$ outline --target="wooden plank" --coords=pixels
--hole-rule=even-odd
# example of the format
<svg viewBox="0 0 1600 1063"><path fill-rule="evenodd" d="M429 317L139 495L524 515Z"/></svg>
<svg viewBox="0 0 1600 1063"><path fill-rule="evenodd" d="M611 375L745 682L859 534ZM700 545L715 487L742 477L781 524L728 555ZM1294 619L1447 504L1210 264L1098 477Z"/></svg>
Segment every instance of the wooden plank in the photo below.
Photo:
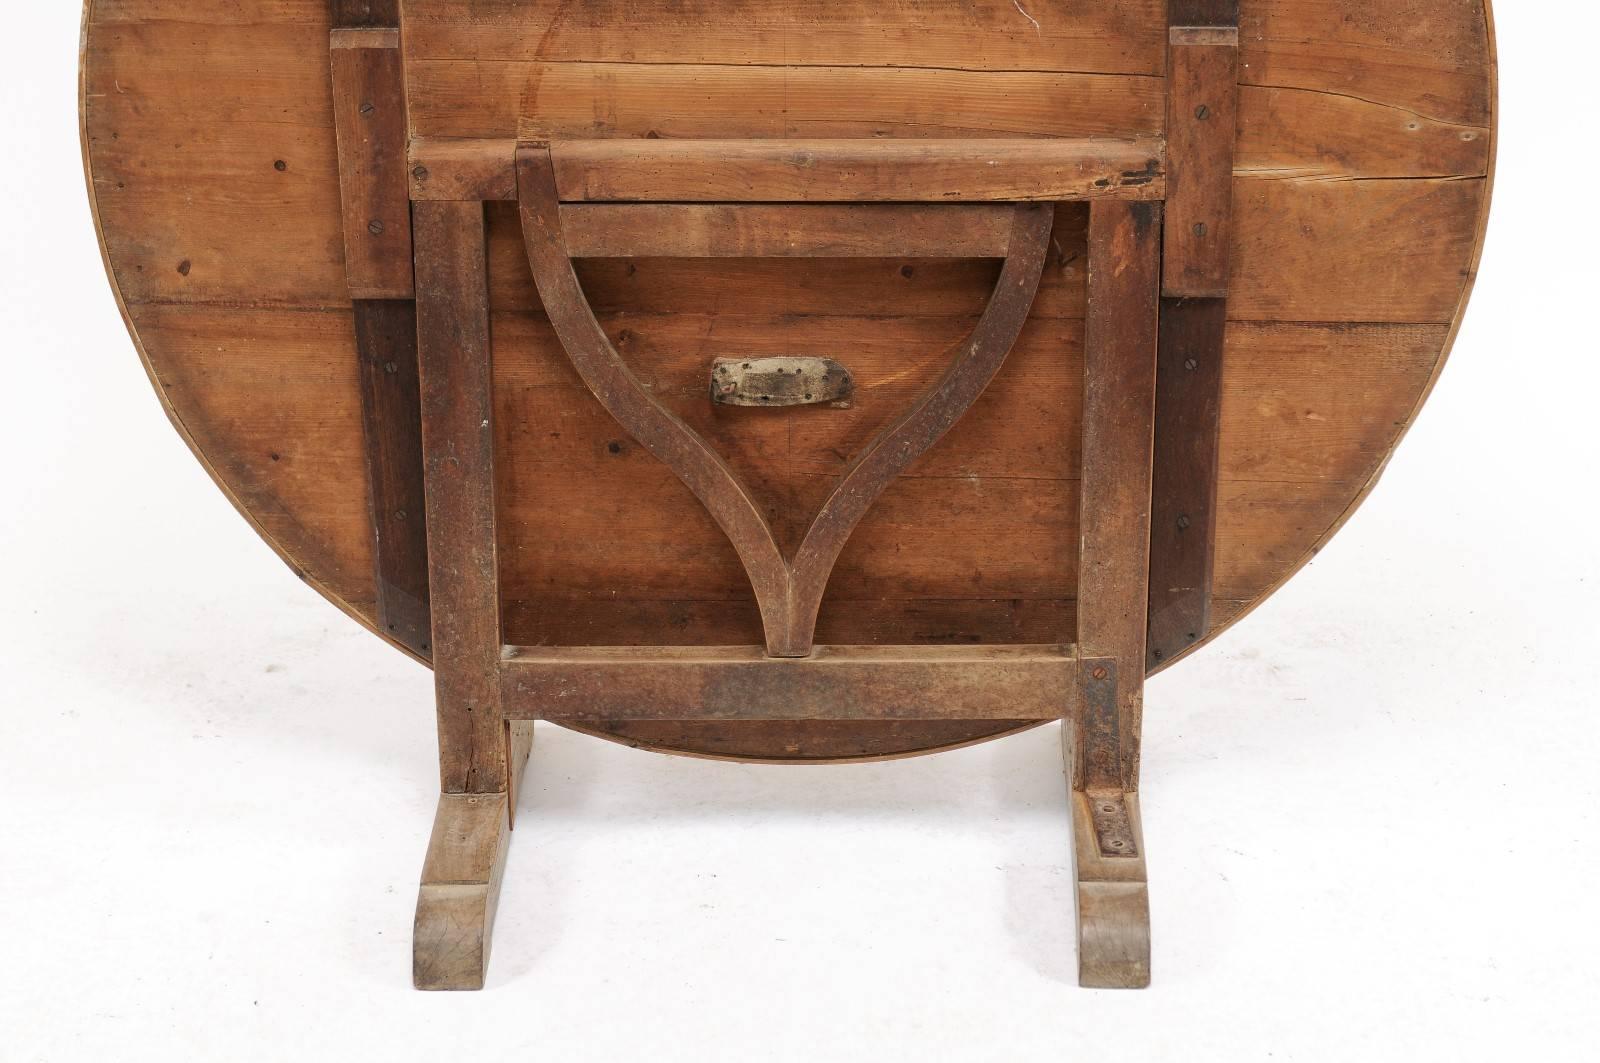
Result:
<svg viewBox="0 0 1600 1063"><path fill-rule="evenodd" d="M552 140L585 137L660 138L990 138L1017 135L1060 137L1123 137L1161 132L1162 78L1151 76L1024 71L969 71L864 65L795 67L633 63L625 61L566 63L537 61L484 62L411 58L406 69L413 135L424 137Z"/></svg>
<svg viewBox="0 0 1600 1063"><path fill-rule="evenodd" d="M1215 556L1216 505L1226 303L1223 299L1162 300L1157 371L1146 666L1151 669L1198 642L1208 632Z"/></svg>
<svg viewBox="0 0 1600 1063"><path fill-rule="evenodd" d="M517 3L513 0L405 0L407 44L414 58L511 61L535 58L566 64L625 56L633 63L786 66L882 64L890 55L898 66L951 70L1045 70L1160 75L1165 0L1122 0L1114 5L1013 4L1010 0L839 0L790 4L730 4L723 0L595 0L579 5Z"/></svg>
<svg viewBox="0 0 1600 1063"><path fill-rule="evenodd" d="M1081 321L1033 319L999 375L964 419L867 516L839 565L867 601L824 602L817 635L822 642L909 642L940 635L1026 642L1070 641L1078 537L1077 493L1082 357ZM648 631L727 644L760 640L738 600L749 598L737 560L716 552L720 534L674 477L627 441L587 394L538 313L495 316L496 377L506 595L536 605L507 628L509 642L622 641ZM289 549L297 570L375 621L371 530L363 477L360 389L349 309L314 312L145 304L133 311L169 400L184 410L184 428L273 542ZM779 515L816 502L849 454L933 377L971 322L916 314L897 318L711 314L714 286L686 314L650 313L651 290L631 296L617 273L601 323L646 381L734 462ZM1254 597L1310 550L1392 445L1437 362L1445 325L1233 323L1229 325L1224 390L1217 570L1219 598ZM719 351L841 350L848 346L860 386L852 409L816 411L787 430L770 418L717 417L701 392L704 367ZM908 289L880 288L881 308L898 315L946 289L912 294L931 264L907 280L891 262L880 278ZM1061 621L1028 611L1037 596L1065 601ZM600 545L619 521L631 528L625 544ZM972 277L977 303L993 278ZM845 273L863 285L876 275ZM814 306L837 301L825 290Z"/></svg>
<svg viewBox="0 0 1600 1063"><path fill-rule="evenodd" d="M406 156L407 135L403 70L397 29L335 29L331 35L331 61L335 123L339 150L339 173L347 275L352 299L405 299L413 294L413 275L410 212Z"/></svg>
<svg viewBox="0 0 1600 1063"><path fill-rule="evenodd" d="M1177 173L1170 183L1165 219L1157 380L1145 667L1151 670L1197 643L1208 633L1215 561L1219 444L1224 346L1231 262L1238 68L1238 0L1170 0L1167 124Z"/></svg>
<svg viewBox="0 0 1600 1063"><path fill-rule="evenodd" d="M417 353L417 311L413 300L359 301L354 306L356 352L360 367L360 394L372 523L377 621L384 632L425 660L431 653L428 569Z"/></svg>
<svg viewBox="0 0 1600 1063"><path fill-rule="evenodd" d="M760 617L749 594L718 600L651 599L595 594L555 597L551 590L548 597L509 601L504 605L507 642L522 645L596 646L613 645L744 645L761 639ZM866 599L836 590L825 598L817 629L820 644L909 645L989 645L1054 643L1073 637L1076 605L1073 599L914 598Z"/></svg>
<svg viewBox="0 0 1600 1063"><path fill-rule="evenodd" d="M1457 314L1479 229L1477 222L1487 189L1485 179L1351 181L1236 180L1229 315L1232 320L1291 322L1372 322L1449 323Z"/></svg>
<svg viewBox="0 0 1600 1063"><path fill-rule="evenodd" d="M1078 644L1083 658L1110 658L1116 662L1116 718L1121 764L1121 778L1085 778L1082 763L1074 774L1074 785L1114 785L1136 790L1145 647L1160 261L1160 205L1104 202L1091 209L1088 257L1088 315L1085 323L1083 433L1079 578Z"/></svg>
<svg viewBox="0 0 1600 1063"><path fill-rule="evenodd" d="M1241 9L1241 81L1250 85L1284 87L1357 96L1413 112L1413 117L1488 127L1493 111L1493 56L1487 6L1482 0L1364 0L1358 3L1330 3L1301 0L1252 0ZM1403 124L1396 131L1396 140L1410 130Z"/></svg>
<svg viewBox="0 0 1600 1063"><path fill-rule="evenodd" d="M500 711L497 666L502 644L496 544L492 370L483 207L469 202L420 204L416 212L418 346L435 681L439 720L442 789L447 793L504 791L507 787L506 729Z"/></svg>
<svg viewBox="0 0 1600 1063"><path fill-rule="evenodd" d="M976 204L949 205L867 204L841 206L811 205L568 204L561 208L561 222L569 254L573 257L885 257L918 258L1005 257L1009 246L1013 209L1002 205Z"/></svg>
<svg viewBox="0 0 1600 1063"><path fill-rule="evenodd" d="M1222 297L1226 292L1229 280L1238 61L1237 31L1230 28L1184 28L1173 28L1170 49L1167 104L1168 180L1165 213L1162 292L1169 297Z"/></svg>
<svg viewBox="0 0 1600 1063"><path fill-rule="evenodd" d="M271 4L202 13L190 3L96 1L86 60L86 118L96 198L113 264L126 298L328 307L346 299L332 120L328 91L326 3L308 0L305 18ZM1341 203L1317 204L1308 220L1289 202L1250 224L1290 233L1305 219L1321 232L1330 220L1359 217L1385 181L1353 185L1320 178L1482 176L1489 149L1482 16L1476 10L1368 6L1348 20L1337 7L1270 1L1245 14L1257 31L1244 33L1239 165L1242 171L1285 185L1311 185L1318 196L1340 195ZM1033 95L1011 92L996 108L987 135L1088 135L1092 128L1063 129L1053 123L1065 100L1054 94L1035 110ZM1450 287L1447 316L1457 300L1469 240L1408 261L1406 291L1428 296ZM1319 320L1405 320L1373 312L1391 280L1339 292L1345 306L1315 310ZM590 96L559 97L560 78L539 82L538 109L570 108L573 124L550 132L596 136ZM1387 220L1364 238L1412 230L1411 247L1434 247L1424 230L1445 221L1419 205L1417 212ZM1142 76L1139 99L1144 131L1159 132L1164 106L1163 80ZM1444 77L1475 88L1477 118L1456 115ZM1085 97L1096 112L1132 96L1109 87ZM1339 63L1312 62L1317 40L1335 41ZM533 82L508 80L506 91L513 111ZM949 111L926 94L913 97L924 111ZM262 214L297 219L293 225L259 225ZM1307 319L1298 309L1287 309L1268 319ZM640 92L640 108L648 115L653 90ZM648 128L627 126L613 131L643 135ZM1258 282L1274 285L1270 268Z"/></svg>
<svg viewBox="0 0 1600 1063"><path fill-rule="evenodd" d="M1338 178L1393 178L1482 177L1488 173L1492 136L1485 125L1429 118L1384 103L1341 95L1287 87L1240 85L1235 176L1286 181Z"/></svg>
<svg viewBox="0 0 1600 1063"><path fill-rule="evenodd" d="M1100 199L1160 199L1164 193L1160 138L1141 137L1124 139L896 140L832 139L800 140L570 140L549 145L562 202L792 202L867 201L962 202ZM440 142L420 138L411 147L412 195L414 199L461 198L492 200L515 198L515 142L502 140Z"/></svg>
<svg viewBox="0 0 1600 1063"><path fill-rule="evenodd" d="M732 719L1046 719L1059 717L1072 709L1075 663L1070 646L909 647L817 646L808 658L769 657L763 647L667 647L509 648L502 666L504 706L510 718L592 721L640 719L679 720Z"/></svg>

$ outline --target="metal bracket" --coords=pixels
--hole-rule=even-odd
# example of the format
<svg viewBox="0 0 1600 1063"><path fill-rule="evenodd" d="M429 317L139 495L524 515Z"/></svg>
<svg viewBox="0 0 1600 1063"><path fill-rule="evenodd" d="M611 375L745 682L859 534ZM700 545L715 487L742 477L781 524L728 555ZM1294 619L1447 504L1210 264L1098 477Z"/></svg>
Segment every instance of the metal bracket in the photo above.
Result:
<svg viewBox="0 0 1600 1063"><path fill-rule="evenodd" d="M1080 746L1079 773L1073 784L1080 789L1095 789L1109 787L1122 788L1118 702L1117 661L1112 658L1086 658L1079 661L1079 687L1082 710L1077 732Z"/></svg>
<svg viewBox="0 0 1600 1063"><path fill-rule="evenodd" d="M834 359L821 357L778 356L743 359L717 359L713 365L710 384L711 400L718 405L761 407L783 407L827 403L842 407L849 405L848 399L853 389L853 379L848 370Z"/></svg>
<svg viewBox="0 0 1600 1063"><path fill-rule="evenodd" d="M1088 790L1087 796L1094 830L1100 855L1107 858L1134 858L1140 856L1125 795L1122 790Z"/></svg>

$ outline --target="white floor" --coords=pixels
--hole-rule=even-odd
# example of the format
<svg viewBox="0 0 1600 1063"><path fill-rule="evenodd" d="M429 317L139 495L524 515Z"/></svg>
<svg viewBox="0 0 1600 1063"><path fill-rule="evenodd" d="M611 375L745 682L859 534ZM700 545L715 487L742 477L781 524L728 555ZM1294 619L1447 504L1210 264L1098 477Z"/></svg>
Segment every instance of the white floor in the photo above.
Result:
<svg viewBox="0 0 1600 1063"><path fill-rule="evenodd" d="M409 919L436 790L429 675L357 628L295 579L233 513L164 422L104 287L77 172L72 79L77 15L65 4L12 17L37 27L4 85L4 296L0 311L9 374L0 407L4 599L0 627L0 1060L480 1059L521 1047L549 1060L1353 1060L1593 1059L1597 1051L1597 724L1596 388L1595 144L1565 107L1590 98L1594 14L1573 15L1554 36L1540 10L1500 13L1506 97L1496 218L1475 305L1434 400L1369 504L1300 579L1214 646L1150 686L1143 798L1152 881L1156 984L1145 993L1080 991L1075 984L1067 824L1054 728L948 755L858 768L755 768L659 757L541 726L504 889L487 992L423 995L409 989Z"/></svg>

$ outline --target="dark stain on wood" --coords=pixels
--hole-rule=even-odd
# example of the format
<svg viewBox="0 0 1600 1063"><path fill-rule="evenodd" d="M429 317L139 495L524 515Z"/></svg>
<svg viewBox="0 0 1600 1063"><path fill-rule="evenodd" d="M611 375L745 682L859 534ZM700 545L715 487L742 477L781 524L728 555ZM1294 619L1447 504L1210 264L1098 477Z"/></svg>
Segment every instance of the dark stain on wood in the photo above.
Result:
<svg viewBox="0 0 1600 1063"><path fill-rule="evenodd" d="M417 358L416 303L410 300L357 300L354 305L356 346L360 369L361 403L373 527L378 619L385 632L424 659L431 656L427 544Z"/></svg>
<svg viewBox="0 0 1600 1063"><path fill-rule="evenodd" d="M1168 0L1168 21L1170 26L1237 26L1239 22L1239 0Z"/></svg>
<svg viewBox="0 0 1600 1063"><path fill-rule="evenodd" d="M398 27L400 19L400 0L330 0L331 23L334 28L359 28Z"/></svg>
<svg viewBox="0 0 1600 1063"><path fill-rule="evenodd" d="M1147 666L1152 670L1205 637L1209 628L1215 549L1219 424L1226 305L1224 299L1163 299L1158 357L1147 650Z"/></svg>

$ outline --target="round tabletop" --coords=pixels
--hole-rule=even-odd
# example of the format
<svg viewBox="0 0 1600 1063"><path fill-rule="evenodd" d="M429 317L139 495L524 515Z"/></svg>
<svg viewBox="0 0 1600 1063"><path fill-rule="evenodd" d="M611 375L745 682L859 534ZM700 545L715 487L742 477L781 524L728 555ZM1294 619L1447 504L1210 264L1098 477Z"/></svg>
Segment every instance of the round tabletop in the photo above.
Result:
<svg viewBox="0 0 1600 1063"><path fill-rule="evenodd" d="M1233 210L1218 449L1210 638L1253 608L1317 552L1369 491L1430 390L1460 324L1482 244L1495 150L1495 62L1490 16L1482 0L1240 0ZM346 261L330 64L330 0L88 0L83 41L82 124L90 192L110 276L134 340L174 425L255 530L312 586L378 635L396 641L380 622L357 341ZM1168 34L1166 0L869 2L399 0L409 136L440 140L559 138L886 138L1134 137L1164 133ZM1000 266L990 259L594 259L579 264L580 281L608 336L646 386L721 452L757 496L780 543L790 550L854 453L936 377L983 308ZM680 481L609 419L561 355L532 284L513 203L490 203L488 220L501 593L506 641L520 645L748 645L763 641L749 582L721 531ZM1007 363L967 416L886 492L840 555L817 625L818 641L859 644L1070 643L1076 608L1086 208L1060 205L1037 301ZM584 729L651 749L744 759L819 760L907 755L1009 733L1014 722L948 721L623 721ZM706 402L706 369L715 357L829 354L848 350L852 402L752 412Z"/></svg>

